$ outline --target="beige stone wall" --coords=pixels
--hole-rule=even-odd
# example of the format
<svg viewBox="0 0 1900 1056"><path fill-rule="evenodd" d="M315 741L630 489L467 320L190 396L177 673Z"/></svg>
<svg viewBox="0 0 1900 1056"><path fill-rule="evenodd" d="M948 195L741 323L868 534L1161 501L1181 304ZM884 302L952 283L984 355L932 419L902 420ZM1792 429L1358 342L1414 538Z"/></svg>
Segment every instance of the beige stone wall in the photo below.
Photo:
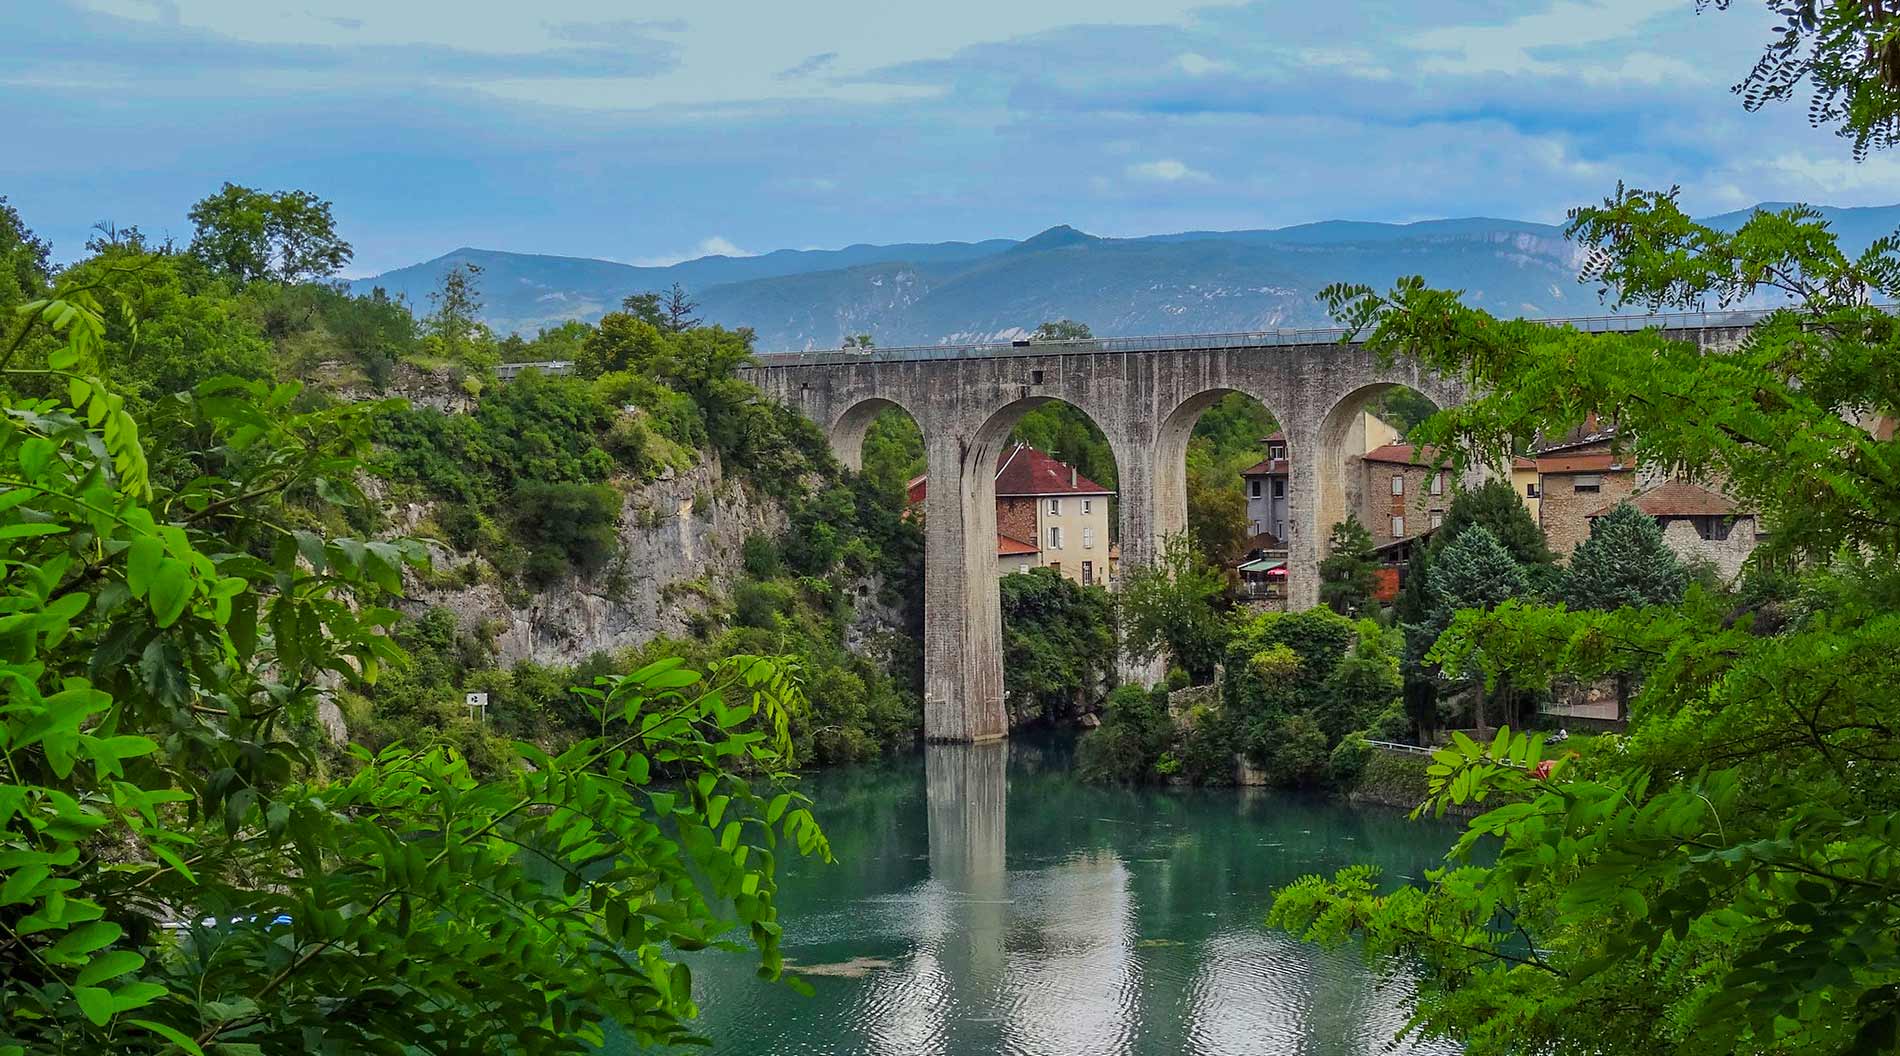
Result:
<svg viewBox="0 0 1900 1056"><path fill-rule="evenodd" d="M998 554L998 566L1000 575L1007 575L1028 570L1039 566L1039 554Z"/></svg>
<svg viewBox="0 0 1900 1056"><path fill-rule="evenodd" d="M1432 527L1432 513L1442 514L1451 503L1453 478L1449 470L1444 471L1444 482L1439 494L1430 494L1430 482L1438 474L1427 467L1361 460L1362 485L1358 516L1371 534L1375 544L1382 544L1398 538L1413 536ZM1404 517L1404 535L1395 535L1392 530L1392 519L1395 515ZM1403 495L1392 494L1392 478L1396 475L1404 478Z"/></svg>
<svg viewBox="0 0 1900 1056"><path fill-rule="evenodd" d="M1041 549L1043 565L1059 566L1061 573L1079 584L1085 581L1084 562L1088 563L1093 585L1108 586L1111 574L1109 559L1110 534L1109 523L1109 498L1105 496L1047 496L1038 498L1035 505L1038 527L1033 539ZM1061 546L1052 545L1051 528L1060 528ZM1060 512L1051 513L1050 499L1059 500Z"/></svg>
<svg viewBox="0 0 1900 1056"><path fill-rule="evenodd" d="M1576 491L1576 478L1587 474L1544 474L1541 479L1540 522L1551 550L1560 558L1566 558L1589 534L1589 514L1631 497L1635 492L1637 474L1627 470L1596 473L1602 483L1598 491Z"/></svg>
<svg viewBox="0 0 1900 1056"><path fill-rule="evenodd" d="M1736 519L1726 540L1703 540L1692 522L1685 520L1670 521L1664 529L1664 542L1684 561L1703 558L1712 562L1725 581L1733 581L1738 577L1759 541L1754 516L1743 516Z"/></svg>

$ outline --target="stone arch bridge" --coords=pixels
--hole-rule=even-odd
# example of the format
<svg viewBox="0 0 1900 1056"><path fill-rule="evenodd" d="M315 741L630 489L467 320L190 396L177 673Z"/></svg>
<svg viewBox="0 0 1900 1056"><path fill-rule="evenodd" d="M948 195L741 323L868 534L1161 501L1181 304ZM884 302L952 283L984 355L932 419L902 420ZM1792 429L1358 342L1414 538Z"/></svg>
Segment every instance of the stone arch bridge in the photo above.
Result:
<svg viewBox="0 0 1900 1056"><path fill-rule="evenodd" d="M996 538L994 467L1007 437L1025 412L1052 400L1067 402L1086 414L1104 432L1117 464L1122 566L1150 561L1165 539L1186 529L1186 453L1191 430L1202 412L1229 393L1244 393L1269 409L1286 434L1290 462L1289 606L1304 607L1317 603L1317 568L1324 538L1356 503L1357 476L1345 473L1348 429L1366 402L1393 386L1410 386L1444 408L1465 399L1464 386L1405 361L1387 364L1335 330L926 347L758 355L746 375L763 391L822 426L838 459L851 468L861 467L861 445L871 421L888 407L902 408L923 431L927 467L924 665L926 739L972 743L1006 736ZM1626 330L1659 325L1693 341L1732 336L1746 322L1728 314L1565 320L1582 328Z"/></svg>

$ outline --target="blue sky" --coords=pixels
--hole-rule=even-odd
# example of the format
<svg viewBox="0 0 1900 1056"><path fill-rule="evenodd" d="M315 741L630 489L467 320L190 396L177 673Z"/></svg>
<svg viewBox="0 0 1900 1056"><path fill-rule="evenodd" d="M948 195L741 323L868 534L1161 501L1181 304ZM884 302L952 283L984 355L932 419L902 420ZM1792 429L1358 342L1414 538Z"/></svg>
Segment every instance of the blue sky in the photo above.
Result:
<svg viewBox="0 0 1900 1056"><path fill-rule="evenodd" d="M1771 23L1759 1L1697 15L1692 0L1445 0L1207 3L1203 0L805 0L797 4L708 0L673 7L602 0L95 0L0 3L0 113L6 114L0 190L68 258L98 220L188 238L187 208L226 179L270 189L301 187L331 200L362 275L429 258L461 245L656 263L702 254L879 242L1022 237L1061 222L1103 235L1281 226L1331 217L1390 221L1477 214L1548 220L1615 187L1680 185L1691 208L1712 213L1767 199L1857 206L1900 201L1900 163L1887 156L1856 165L1839 139L1806 128L1801 104L1748 116L1727 89L1752 63Z"/></svg>

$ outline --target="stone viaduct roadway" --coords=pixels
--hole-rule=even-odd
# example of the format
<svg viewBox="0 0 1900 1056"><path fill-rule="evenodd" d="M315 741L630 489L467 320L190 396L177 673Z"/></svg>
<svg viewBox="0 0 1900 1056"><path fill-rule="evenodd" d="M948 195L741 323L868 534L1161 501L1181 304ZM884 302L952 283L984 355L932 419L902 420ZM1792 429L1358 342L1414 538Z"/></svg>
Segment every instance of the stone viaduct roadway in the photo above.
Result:
<svg viewBox="0 0 1900 1056"><path fill-rule="evenodd" d="M994 466L1007 437L1026 411L1054 399L1083 411L1105 434L1117 464L1123 569L1151 560L1168 537L1186 530L1186 450L1199 415L1228 393L1242 392L1268 408L1287 435L1290 470L1289 606L1300 609L1316 603L1322 542L1358 501L1359 477L1343 449L1349 426L1367 401L1393 386L1409 386L1445 407L1467 395L1461 382L1427 373L1411 360L1386 364L1335 329L1254 333L762 354L745 373L763 391L819 424L841 462L858 469L865 432L879 412L900 407L922 428L927 461L924 677L926 739L974 743L1006 736L995 522ZM1656 325L1678 339L1727 343L1744 333L1753 312L1552 320L1590 330L1634 330Z"/></svg>

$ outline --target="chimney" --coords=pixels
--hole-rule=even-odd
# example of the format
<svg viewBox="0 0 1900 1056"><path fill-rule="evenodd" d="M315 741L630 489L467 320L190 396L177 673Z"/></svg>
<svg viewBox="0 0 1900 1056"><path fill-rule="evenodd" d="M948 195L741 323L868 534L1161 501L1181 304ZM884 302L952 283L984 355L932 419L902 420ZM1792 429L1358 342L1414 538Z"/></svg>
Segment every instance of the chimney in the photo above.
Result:
<svg viewBox="0 0 1900 1056"><path fill-rule="evenodd" d="M1072 466L1070 468L1070 484L1071 488L1076 487L1078 482L1078 476L1076 468Z"/></svg>

